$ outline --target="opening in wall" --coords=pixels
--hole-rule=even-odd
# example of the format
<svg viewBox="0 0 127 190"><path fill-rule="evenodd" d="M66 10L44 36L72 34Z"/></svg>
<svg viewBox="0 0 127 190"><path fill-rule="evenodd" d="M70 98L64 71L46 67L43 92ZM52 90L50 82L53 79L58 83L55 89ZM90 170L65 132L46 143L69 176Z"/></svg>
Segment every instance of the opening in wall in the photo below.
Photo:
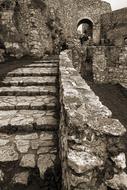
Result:
<svg viewBox="0 0 127 190"><path fill-rule="evenodd" d="M81 44L82 45L86 42L90 41L91 39L92 41L93 35L93 24L91 20L87 19L84 19L80 20L77 26L77 30Z"/></svg>

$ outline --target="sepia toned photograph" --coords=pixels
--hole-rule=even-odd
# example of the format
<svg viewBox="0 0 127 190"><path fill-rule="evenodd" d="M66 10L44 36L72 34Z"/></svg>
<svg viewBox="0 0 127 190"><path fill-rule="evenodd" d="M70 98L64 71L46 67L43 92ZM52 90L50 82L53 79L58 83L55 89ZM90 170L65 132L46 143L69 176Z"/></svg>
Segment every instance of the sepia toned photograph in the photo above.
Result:
<svg viewBox="0 0 127 190"><path fill-rule="evenodd" d="M0 190L127 190L127 0L0 0Z"/></svg>

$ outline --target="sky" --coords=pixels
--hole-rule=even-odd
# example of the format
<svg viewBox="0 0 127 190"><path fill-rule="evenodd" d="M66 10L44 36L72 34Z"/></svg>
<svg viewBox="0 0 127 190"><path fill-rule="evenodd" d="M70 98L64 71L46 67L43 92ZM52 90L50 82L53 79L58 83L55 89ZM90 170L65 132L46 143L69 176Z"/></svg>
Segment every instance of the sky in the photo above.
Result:
<svg viewBox="0 0 127 190"><path fill-rule="evenodd" d="M127 7L127 0L104 0L110 3L112 7L112 10L116 10L124 7Z"/></svg>

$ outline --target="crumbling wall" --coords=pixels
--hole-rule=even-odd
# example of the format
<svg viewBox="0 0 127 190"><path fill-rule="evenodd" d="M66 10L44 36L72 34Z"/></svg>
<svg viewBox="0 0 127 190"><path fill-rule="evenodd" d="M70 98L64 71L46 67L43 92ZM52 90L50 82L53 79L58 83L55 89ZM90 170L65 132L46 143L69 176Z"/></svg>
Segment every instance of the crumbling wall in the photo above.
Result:
<svg viewBox="0 0 127 190"><path fill-rule="evenodd" d="M99 46L94 48L93 59L93 71L94 81L98 83L126 83L127 81L127 47L125 46L121 47L113 46Z"/></svg>
<svg viewBox="0 0 127 190"><path fill-rule="evenodd" d="M60 50L59 49L59 42L60 44L62 30L58 12L57 13L58 5L57 7L55 3L53 7L49 6L50 2L50 0L46 2L39 0L38 1L32 0L25 0L27 1L19 0L21 1L16 0L14 1L10 0L10 2L13 2L13 7L11 3L8 8L6 7L2 8L0 13L1 15L1 21L0 25L1 29L0 34L0 40L4 43L6 51L6 55L7 54L11 56L19 58L25 55L28 55L36 57L41 57L46 54L51 55L54 51L58 54ZM5 0L3 0L4 3Z"/></svg>
<svg viewBox="0 0 127 190"><path fill-rule="evenodd" d="M6 54L11 56L19 58L25 55L28 55L36 57L40 57L46 54L59 54L62 46L70 39L73 41L77 36L77 26L79 21L83 19L90 19L93 23L93 40L95 44L100 43L100 15L106 12L110 12L110 6L100 0L92 1L94 0L90 0L85 1L81 0L69 0L71 1L65 0L54 0L56 1L50 0L46 1L42 0L2 0L0 3L0 13L1 17L0 28L0 40L5 44Z"/></svg>
<svg viewBox="0 0 127 190"><path fill-rule="evenodd" d="M101 17L101 38L105 39L106 41L106 43L113 45L120 46L124 44L124 38L127 37L126 29L127 27L127 8L122 8L124 9L117 10L110 13L103 14Z"/></svg>
<svg viewBox="0 0 127 190"><path fill-rule="evenodd" d="M122 139L126 131L124 127L117 119L113 119L111 111L107 107L103 106L98 97L94 94L90 88L74 68L70 59L70 52L65 51L60 54L60 94L61 110L60 133L60 139L61 161L62 165L63 185L63 190L107 190L109 187L115 190L126 189L127 187L127 174L124 170L126 167L126 160L125 155L126 149Z"/></svg>

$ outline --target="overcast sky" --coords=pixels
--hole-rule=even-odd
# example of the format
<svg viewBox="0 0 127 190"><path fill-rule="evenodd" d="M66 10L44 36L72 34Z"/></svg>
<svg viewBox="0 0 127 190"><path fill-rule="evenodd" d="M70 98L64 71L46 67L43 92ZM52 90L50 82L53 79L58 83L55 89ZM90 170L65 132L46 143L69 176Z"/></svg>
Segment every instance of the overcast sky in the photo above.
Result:
<svg viewBox="0 0 127 190"><path fill-rule="evenodd" d="M127 7L127 0L104 0L110 3L112 7L113 10L119 9L125 7Z"/></svg>

